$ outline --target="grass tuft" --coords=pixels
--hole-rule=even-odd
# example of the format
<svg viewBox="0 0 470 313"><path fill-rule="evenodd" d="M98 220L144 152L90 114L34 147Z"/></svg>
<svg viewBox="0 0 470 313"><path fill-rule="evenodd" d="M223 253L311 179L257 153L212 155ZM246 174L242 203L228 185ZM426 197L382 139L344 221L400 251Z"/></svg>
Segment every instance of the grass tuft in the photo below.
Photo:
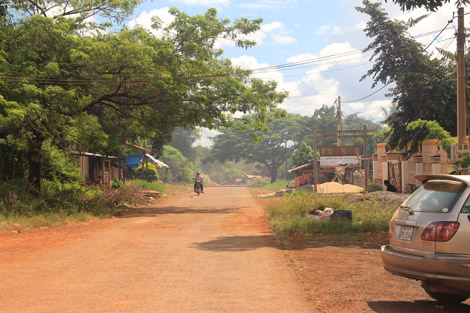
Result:
<svg viewBox="0 0 470 313"><path fill-rule="evenodd" d="M266 215L272 230L276 239L282 241L287 237L293 235L322 234L345 234L349 236L353 236L357 234L369 232L379 232L388 231L388 227L389 221L401 201L387 201L367 200L352 196L335 196L321 195L309 193L294 193L285 195L284 197L270 203L267 207ZM349 222L332 220L324 222L309 218L308 213L313 210L322 210L328 207L338 210L348 210L352 211L353 221Z"/></svg>

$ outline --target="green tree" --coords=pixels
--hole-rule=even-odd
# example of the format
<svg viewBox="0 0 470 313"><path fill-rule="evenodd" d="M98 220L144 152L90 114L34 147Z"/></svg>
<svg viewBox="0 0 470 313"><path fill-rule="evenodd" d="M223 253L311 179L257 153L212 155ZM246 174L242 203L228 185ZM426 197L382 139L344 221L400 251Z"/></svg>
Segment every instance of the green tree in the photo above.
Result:
<svg viewBox="0 0 470 313"><path fill-rule="evenodd" d="M428 121L419 119L416 121L412 122L407 126L407 130L412 131L416 138L417 144L421 144L421 138L428 139L437 139L439 140L438 144L443 147L446 152L450 157L451 151L451 146L453 143L457 143L457 140L453 139L448 132L441 127L436 121Z"/></svg>
<svg viewBox="0 0 470 313"><path fill-rule="evenodd" d="M43 145L47 140L52 145L64 149L74 145L90 147L94 145L106 146L106 135L100 131L100 127L96 118L82 111L83 96L80 92L80 87L69 84L60 84L60 82L76 79L80 69L75 67L73 52L80 43L80 38L74 35L72 20L61 19L55 20L34 16L15 27L9 27L0 32L1 53L0 62L0 72L3 76L0 80L0 137L8 139L8 144L12 149L24 152L28 161L28 181L39 189L41 177L41 161L43 154Z"/></svg>
<svg viewBox="0 0 470 313"><path fill-rule="evenodd" d="M214 159L206 159L202 163L201 168L204 175L208 175L212 181L219 183L233 183L235 179L239 178L243 178L246 174L255 174L259 173L259 169L257 167L258 163L250 163L243 161L236 162L230 161L221 162Z"/></svg>
<svg viewBox="0 0 470 313"><path fill-rule="evenodd" d="M364 51L374 51L371 59L375 59L375 65L362 77L373 76L373 88L379 83L387 84L395 84L390 93L396 106L396 111L391 113L385 121L390 128L388 136L388 143L391 148L407 149L407 143L415 138L414 134L405 127L419 117L426 120L434 120L454 136L456 132L456 85L455 60L450 58L448 54L443 54L441 58L434 58L425 51L423 46L410 37L407 32L410 26L417 24L421 19L412 20L407 23L399 21L393 21L389 19L387 13L381 8L379 3L373 3L363 0L364 7L357 10L370 16L370 20L365 30L368 36L375 39ZM418 148L414 143L407 152L412 153Z"/></svg>
<svg viewBox="0 0 470 313"><path fill-rule="evenodd" d="M133 9L142 2L139 0L77 0L72 1L64 0L38 1L8 0L3 2L3 5L10 9L16 10L27 16L40 15L56 19L62 17L74 17L81 21L83 21L90 17L98 15L118 22L122 22L127 17L133 13Z"/></svg>
<svg viewBox="0 0 470 313"><path fill-rule="evenodd" d="M313 149L309 146L307 145L305 141L302 141L302 142L298 148L292 155L292 164L295 168L296 167L306 164L311 160L313 159Z"/></svg>
<svg viewBox="0 0 470 313"><path fill-rule="evenodd" d="M192 146L195 141L199 138L199 134L196 130L192 129L185 129L181 128L176 130L172 137L172 141L169 144L180 151L185 157L194 162L198 157L196 149Z"/></svg>
<svg viewBox="0 0 470 313"><path fill-rule="evenodd" d="M252 121L255 128L262 128L269 113L278 111L277 105L285 99L286 93L277 91L277 84L249 78L250 72L234 67L230 61L221 57L223 51L214 47L217 38L231 38L239 47L250 47L255 43L240 37L258 29L261 20L240 19L231 24L229 20L219 20L215 9L209 9L206 14L193 17L172 9L175 19L163 38L156 38L143 29L97 32L92 36L84 36L80 34L81 21L76 19L48 18L37 15L21 21L14 27L8 27L0 33L0 72L3 77L0 81L0 137L8 136L9 145L26 153L29 164L29 181L39 189L41 178L41 162L42 144L47 140L51 140L52 144L63 149L76 146L99 153L123 155L125 148L122 143L140 138L157 138L171 135L177 128L201 126L215 128L230 124L234 113L256 113L257 119ZM152 142L153 149L159 152L166 141Z"/></svg>
<svg viewBox="0 0 470 313"><path fill-rule="evenodd" d="M403 11L408 10L412 10L418 8L424 7L426 9L430 11L435 11L439 8L446 3L450 3L450 0L390 0L395 4L399 5ZM470 0L455 0L456 7L460 7L470 3ZM385 0L386 3L389 0Z"/></svg>
<svg viewBox="0 0 470 313"><path fill-rule="evenodd" d="M255 133L256 141L247 131L243 131L243 123L252 123L251 119L256 118L253 116L248 116L238 120L234 125L235 127L224 129L221 134L214 138L213 153L214 157L220 161L231 160L237 161L242 160L261 163L269 169L272 183L276 181L278 170L297 148L300 144L307 130L308 118L292 114L286 114L284 118L275 119L267 124L269 131L265 132L259 131Z"/></svg>
<svg viewBox="0 0 470 313"><path fill-rule="evenodd" d="M188 159L184 157L180 151L170 146L164 146L162 158L163 162L170 166L170 173L171 173L170 177L172 182L191 182L191 180L195 171L191 163Z"/></svg>
<svg viewBox="0 0 470 313"><path fill-rule="evenodd" d="M344 114L342 118L342 130L357 130L362 131L364 125L366 126L368 131L374 131L374 137L369 139L367 143L368 151L369 156L375 151L377 142L383 142L384 134L381 130L382 126L369 119L365 119L357 115L360 113L356 113L348 115ZM309 127L316 126L318 131L336 131L338 126L337 108L333 106L328 107L325 105L315 111L309 122ZM337 138L326 138L328 139L317 138L317 146L320 147L337 146ZM362 147L364 143L362 138L354 139L346 138L342 140L343 145L354 145ZM308 146L312 147L313 145L312 136L306 134L304 140Z"/></svg>

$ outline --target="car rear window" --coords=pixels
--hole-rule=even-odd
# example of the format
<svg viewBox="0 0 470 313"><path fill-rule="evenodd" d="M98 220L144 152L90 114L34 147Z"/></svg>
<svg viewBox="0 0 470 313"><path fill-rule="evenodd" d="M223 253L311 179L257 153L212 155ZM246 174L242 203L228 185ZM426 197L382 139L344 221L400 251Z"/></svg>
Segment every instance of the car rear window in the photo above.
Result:
<svg viewBox="0 0 470 313"><path fill-rule="evenodd" d="M451 211L455 203L466 188L466 184L457 181L445 180L432 180L427 182L412 194L405 203L404 205L415 212L425 212L446 213Z"/></svg>

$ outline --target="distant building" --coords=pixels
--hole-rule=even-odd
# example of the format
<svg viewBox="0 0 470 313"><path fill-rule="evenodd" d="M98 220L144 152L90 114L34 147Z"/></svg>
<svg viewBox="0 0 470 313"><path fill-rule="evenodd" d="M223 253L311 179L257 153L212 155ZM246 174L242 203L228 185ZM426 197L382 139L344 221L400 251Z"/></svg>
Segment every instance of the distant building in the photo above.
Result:
<svg viewBox="0 0 470 313"><path fill-rule="evenodd" d="M426 174L445 174L453 166L453 162L448 158L447 153L442 147L438 146L438 139L431 139L429 140L424 140L421 145L420 151L408 157L397 151L386 151L386 143L381 143L377 145L377 152L372 156L373 164L373 181L377 183L383 183L386 179L397 188L398 192L404 192L415 189L421 185L419 181L415 179L415 175Z"/></svg>
<svg viewBox="0 0 470 313"><path fill-rule="evenodd" d="M141 152L140 154L130 154L126 156L126 160L122 164L130 168L136 168L140 162L145 169L145 173L143 178L147 180L151 180L148 173L148 162L153 163L156 168L161 168L165 170L164 184L167 182L168 174L170 167L166 164L150 155L151 151L142 147L126 142L126 145L131 147Z"/></svg>
<svg viewBox="0 0 470 313"><path fill-rule="evenodd" d="M103 155L85 152L73 152L72 154L77 158L80 169L81 174L85 179L86 184L98 184L110 186L113 179L124 180L124 170L122 166L117 163L117 157L113 156L105 156Z"/></svg>

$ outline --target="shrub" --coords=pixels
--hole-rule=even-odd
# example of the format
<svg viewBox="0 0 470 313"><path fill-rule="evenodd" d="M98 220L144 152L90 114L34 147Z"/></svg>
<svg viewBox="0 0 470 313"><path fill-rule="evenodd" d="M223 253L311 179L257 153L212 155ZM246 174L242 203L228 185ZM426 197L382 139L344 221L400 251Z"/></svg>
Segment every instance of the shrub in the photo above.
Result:
<svg viewBox="0 0 470 313"><path fill-rule="evenodd" d="M110 186L114 189L117 189L122 187L125 186L124 182L121 182L123 181L117 179L113 179L112 185Z"/></svg>
<svg viewBox="0 0 470 313"><path fill-rule="evenodd" d="M143 180L131 180L133 181L129 181L128 185L131 186L137 186L144 189L153 190L162 193L165 191L165 186L163 183L157 182L150 182Z"/></svg>
<svg viewBox="0 0 470 313"><path fill-rule="evenodd" d="M383 185L379 183L369 182L368 187L368 192L384 191L383 190Z"/></svg>
<svg viewBox="0 0 470 313"><path fill-rule="evenodd" d="M321 195L309 193L295 193L286 196L281 199L274 202L267 206L267 217L273 231L274 235L277 239L282 239L289 235L300 235L321 233L328 234L355 234L365 232L387 231L389 222L396 209L402 200L387 201L369 200L365 200L361 198ZM308 217L308 212L315 210L322 210L328 206L337 210L352 210L353 218L353 222L334 221L322 222Z"/></svg>

